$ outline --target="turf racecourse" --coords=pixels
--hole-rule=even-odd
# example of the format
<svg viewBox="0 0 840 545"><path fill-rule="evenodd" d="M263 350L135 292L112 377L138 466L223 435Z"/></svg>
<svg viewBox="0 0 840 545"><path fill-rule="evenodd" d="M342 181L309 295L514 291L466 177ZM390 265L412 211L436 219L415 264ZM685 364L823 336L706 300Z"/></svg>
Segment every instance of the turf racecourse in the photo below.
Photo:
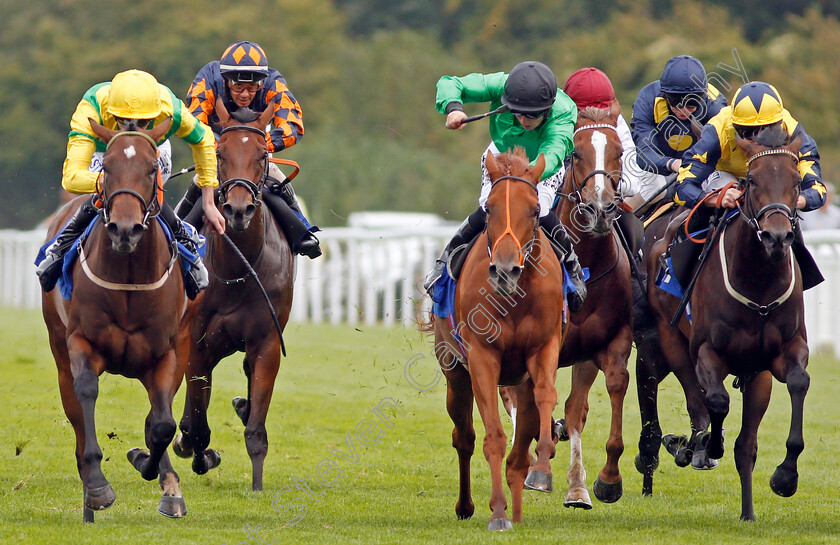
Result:
<svg viewBox="0 0 840 545"><path fill-rule="evenodd" d="M472 464L476 517L458 522L453 509L457 494L456 454L450 445L451 424L445 412L443 382L436 383L430 341L412 330L340 326L289 325L285 336L290 356L282 363L267 424L270 444L263 493L250 493L250 465L242 436L243 428L230 406L231 397L244 394L245 379L238 358L227 359L217 370L209 415L213 435L211 445L222 452L222 466L201 477L191 473L189 461L175 459L188 509L187 518L169 521L155 511L161 493L156 482L145 482L124 458L128 448L142 445L143 422L149 406L140 384L108 375L101 379L96 428L104 454L103 469L118 495L114 506L96 515L95 525L83 525L81 485L75 467L72 430L61 410L54 367L39 312L6 309L0 312L0 398L4 403L0 432L0 543L216 544L329 543L539 543L632 544L636 543L797 544L840 543L840 500L838 415L840 411L840 364L829 357L812 357L809 369L813 381L806 401L805 450L800 459L799 490L792 498L776 497L767 484L774 467L782 461L789 420L787 389L775 383L772 402L760 430L755 483L756 523L739 523L740 491L731 451L740 423L741 394L731 390L732 408L726 423L726 453L719 468L708 473L678 468L664 457L656 474L653 498L641 497L641 477L633 467L640 425L633 379L628 394L625 413L624 496L616 505L596 504L590 512L562 508L569 447L561 442L553 465L556 491L550 495L525 493L524 522L500 536L486 531L490 478L481 450L482 430L478 422L478 448ZM590 486L604 461L609 402L599 378L590 398L590 414L584 437L584 457ZM674 378L669 378L661 389L660 404L665 431L687 428L683 401ZM558 381L561 403L568 391L569 370L560 370ZM184 387L176 398L176 418L180 417Z"/></svg>

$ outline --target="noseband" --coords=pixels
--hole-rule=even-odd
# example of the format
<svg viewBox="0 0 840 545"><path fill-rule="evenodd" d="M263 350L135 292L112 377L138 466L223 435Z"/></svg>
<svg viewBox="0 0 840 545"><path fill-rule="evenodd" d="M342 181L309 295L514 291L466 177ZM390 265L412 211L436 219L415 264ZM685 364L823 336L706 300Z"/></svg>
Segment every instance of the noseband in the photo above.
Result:
<svg viewBox="0 0 840 545"><path fill-rule="evenodd" d="M526 242L526 251L522 251L523 246L511 229L510 202L509 183L506 189L506 226L505 230L496 240L491 246L490 239L488 235L488 254L492 262L494 250L505 236L510 236L517 245L519 252L519 263L520 267L524 262L529 257L533 244L537 237L537 231L539 227L539 221L535 222L534 230L531 239ZM502 180L511 180L523 182L527 184L538 194L538 190L535 184L525 178L507 175L499 178L492 182L491 189Z"/></svg>
<svg viewBox="0 0 840 545"><path fill-rule="evenodd" d="M108 195L105 190L104 183L100 193L102 205L100 212L105 225L110 224L109 212L110 204L113 198L121 194L127 194L132 196L139 200L144 210L144 216L142 223L144 229L148 228L149 220L153 217L158 215L160 211L160 207L155 198L155 192L159 177L159 169L158 176L153 183L153 192L151 200L148 204L143 196L133 190L124 188L116 190ZM116 134L111 138L106 147L106 153L117 138L124 136L139 136L147 140L151 145L157 157L158 148L153 139L145 133L137 131L124 131Z"/></svg>
<svg viewBox="0 0 840 545"><path fill-rule="evenodd" d="M749 191L752 185L755 183L753 178L748 171L746 179L742 181L745 185L744 205L742 217L756 233L760 238L763 231L759 223L764 217L768 217L774 214L782 214L790 221L792 228L798 224L799 217L797 213L784 203L772 203L767 205L756 211L754 206L749 196ZM795 164L798 164L799 158L797 154L785 148L774 148L759 152L750 157L747 162L748 166L757 158L769 155L787 155L793 158ZM795 185L797 189L797 197L798 199L800 183L798 179Z"/></svg>
<svg viewBox="0 0 840 545"><path fill-rule="evenodd" d="M224 203L227 199L227 194L233 187L240 186L245 187L251 194L254 201L258 201L261 189L267 179L269 166L267 150L263 157L264 165L263 172L259 180L256 184L250 179L238 177L231 178L224 181L220 180L219 193L219 199L220 203ZM236 125L222 129L220 136L228 132L239 131L249 131L260 135L265 139L265 132L255 127L247 125Z"/></svg>

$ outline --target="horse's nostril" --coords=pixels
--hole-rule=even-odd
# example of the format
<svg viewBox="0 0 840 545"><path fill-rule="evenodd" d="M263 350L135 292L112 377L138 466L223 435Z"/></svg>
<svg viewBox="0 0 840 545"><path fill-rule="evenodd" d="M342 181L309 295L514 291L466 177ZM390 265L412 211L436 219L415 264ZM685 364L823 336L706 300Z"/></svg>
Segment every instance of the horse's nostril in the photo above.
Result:
<svg viewBox="0 0 840 545"><path fill-rule="evenodd" d="M133 227L131 233L131 237L134 238L139 238L143 233L145 229L144 225L140 223L136 223Z"/></svg>
<svg viewBox="0 0 840 545"><path fill-rule="evenodd" d="M222 208L223 209L223 213L224 215L229 217L233 215L233 209L231 205L229 204L224 204Z"/></svg>
<svg viewBox="0 0 840 545"><path fill-rule="evenodd" d="M245 216L247 217L251 217L255 214L256 210L256 206L254 204L250 204L246 207L245 212Z"/></svg>
<svg viewBox="0 0 840 545"><path fill-rule="evenodd" d="M497 267L496 265L491 263L489 267L489 274L492 276L496 276L497 274Z"/></svg>
<svg viewBox="0 0 840 545"><path fill-rule="evenodd" d="M109 235L109 236L114 237L119 235L119 228L116 224L112 223L108 223L106 229Z"/></svg>
<svg viewBox="0 0 840 545"><path fill-rule="evenodd" d="M794 241L795 236L793 232L794 231L789 231L785 234L784 238L783 243L786 246L790 246Z"/></svg>

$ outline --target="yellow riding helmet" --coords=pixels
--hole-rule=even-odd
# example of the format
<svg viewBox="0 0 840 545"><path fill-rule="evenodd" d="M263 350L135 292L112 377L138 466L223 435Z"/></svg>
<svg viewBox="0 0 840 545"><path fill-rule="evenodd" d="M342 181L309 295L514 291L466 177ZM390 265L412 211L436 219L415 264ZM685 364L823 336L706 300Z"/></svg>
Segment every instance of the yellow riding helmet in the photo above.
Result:
<svg viewBox="0 0 840 545"><path fill-rule="evenodd" d="M161 107L160 86L154 76L146 72L138 70L129 70L118 74L112 80L108 94L107 112L116 117L130 119L154 119L161 113Z"/></svg>
<svg viewBox="0 0 840 545"><path fill-rule="evenodd" d="M743 126L760 126L774 124L782 119L784 107L780 94L773 86L767 83L756 81L743 85L737 90L733 99L733 112L732 121L734 125Z"/></svg>

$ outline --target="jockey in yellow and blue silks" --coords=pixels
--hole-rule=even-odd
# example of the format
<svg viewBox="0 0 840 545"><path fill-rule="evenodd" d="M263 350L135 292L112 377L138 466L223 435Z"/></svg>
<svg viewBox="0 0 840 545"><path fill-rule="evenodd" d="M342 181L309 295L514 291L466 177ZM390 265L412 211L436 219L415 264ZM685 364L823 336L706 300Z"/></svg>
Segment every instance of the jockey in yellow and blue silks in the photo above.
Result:
<svg viewBox="0 0 840 545"><path fill-rule="evenodd" d="M641 186L640 196L646 200L656 195L679 170L683 153L699 140L702 127L726 105L726 99L714 86L708 83L705 69L698 59L687 55L672 57L667 63L659 80L651 83L641 89L633 106L631 129L636 148L636 159L640 168L658 175Z"/></svg>
<svg viewBox="0 0 840 545"><path fill-rule="evenodd" d="M802 179L800 186L801 192L797 206L797 210L808 211L820 208L825 203L826 189L821 180L820 160L816 143L784 107L780 94L773 86L763 82L751 82L740 87L733 98L733 104L725 108L707 124L702 133L701 139L683 155L675 199L678 204L692 207L708 192L747 174L748 162L744 152L736 143L736 134L747 139L752 139L759 130L779 124L789 136L789 141L801 135L802 142L799 152L798 168ZM733 208L742 191L731 187L723 198L722 207Z"/></svg>
<svg viewBox="0 0 840 545"><path fill-rule="evenodd" d="M172 118L171 127L158 143L161 150L169 149L167 139L172 136L180 137L191 146L197 173L197 184L201 187L203 204L209 223L216 232L223 233L225 220L214 204L213 190L218 185L213 135L209 128L194 117L168 87L161 84L149 73L138 70L130 70L116 75L111 82L100 83L90 88L79 103L72 117L65 162L63 168L62 185L67 191L79 194L98 193L97 182L102 171L101 158L108 144L94 135L89 118L112 130L131 130L150 128ZM75 241L97 214L95 194L90 200L85 201L46 253L36 272L45 291L51 291L61 274L63 257ZM167 224L177 241L198 257L199 240L194 228L185 228L165 200L159 215ZM199 257L194 263L184 283L188 297L193 298L207 285L209 280L206 270ZM171 158L166 154L160 154L165 163L161 169L162 184L171 171Z"/></svg>
<svg viewBox="0 0 840 545"><path fill-rule="evenodd" d="M285 79L277 70L270 68L264 50L255 42L241 41L229 45L223 53L220 60L210 62L200 69L189 88L186 100L190 110L198 119L209 125L217 136L221 130L216 112L216 101L221 99L229 114L241 109L249 109L259 113L270 107L274 112L271 123L273 128L265 134L268 153L281 151L298 143L303 136L304 130L301 107L288 87ZM313 233L319 229L309 224L300 207L290 182L281 187L271 182L268 191L262 191L262 198L277 220L294 252L312 258L318 257L321 253L318 240ZM197 196L195 186L191 186L176 209L180 217L188 217ZM269 163L269 176L279 182L286 178L274 163Z"/></svg>
<svg viewBox="0 0 840 545"><path fill-rule="evenodd" d="M555 76L546 65L532 60L516 64L509 74L502 73L482 74L475 73L464 76L444 76L437 82L436 109L447 116L446 127L453 130L464 128L463 120L468 118L463 109L463 103L489 102L491 110L503 110L490 117L490 144L487 149L495 154L506 152L517 146L523 147L532 164L543 153L546 165L542 178L537 186L540 203L540 225L554 245L563 251L563 263L576 290L568 296L569 310L576 311L581 307L586 296L586 288L582 271L568 235L559 220L550 210L563 175L563 161L573 149L573 135L578 113L574 102L558 88ZM453 238L444 249L434 268L426 277L425 288L429 292L443 273L451 251L470 241L484 229L486 218L485 204L491 187L488 173L484 164L485 151L481 159L482 178L479 208L465 220Z"/></svg>

